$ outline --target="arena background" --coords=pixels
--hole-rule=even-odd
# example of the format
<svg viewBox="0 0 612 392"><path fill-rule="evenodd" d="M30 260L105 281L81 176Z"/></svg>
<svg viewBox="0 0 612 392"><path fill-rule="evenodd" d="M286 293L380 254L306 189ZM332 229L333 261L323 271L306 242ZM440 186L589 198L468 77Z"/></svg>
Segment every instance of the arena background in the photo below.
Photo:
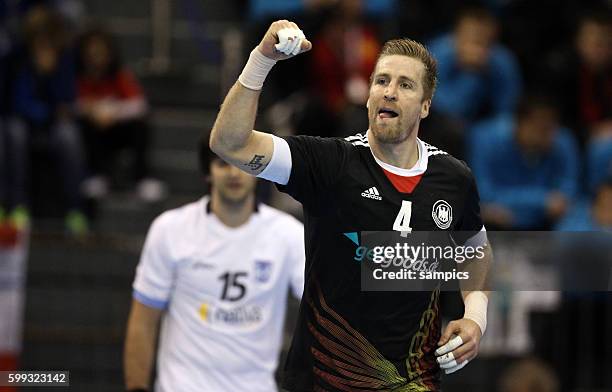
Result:
<svg viewBox="0 0 612 392"><path fill-rule="evenodd" d="M125 65L137 75L148 102L150 178L155 179L152 194L138 193L123 171L133 158L122 154L113 166L113 189L105 195L87 198L83 208L89 229L65 228L61 178L50 155L41 147L27 153L30 164L29 194L31 219L29 226L14 228L7 219L1 222L0 240L0 370L70 370L72 391L122 391L122 345L131 297L131 284L146 231L153 218L163 211L197 199L207 190L198 168L196 148L199 138L210 129L222 98L239 73L247 55L274 18L295 19L317 46L318 36L334 37L355 11L354 19L366 25L377 43L396 36L408 36L428 42L451 28L459 12L468 5L482 5L499 19L499 40L517 57L523 93L544 86L545 65L572 44L580 16L594 13L610 17L610 1L490 0L482 2L375 0L356 7L360 1L338 1L335 10L321 10L336 1L158 0L108 1L104 0L1 1L0 34L3 79L11 78L10 51L19 46L27 13L42 5L60 15L69 41L74 46L77 35L93 26L102 26L114 36ZM547 291L504 294L491 306L487 336L478 359L455 375L444 377L444 391L552 391L612 392L612 298L609 292L571 294ZM320 85L324 74L311 63L313 53L277 65L264 89L257 128L288 135L294 132L328 136L342 136L365 130L363 106L358 105L361 84L357 83L343 92L352 104L327 117L315 115L329 97L317 97L312 88ZM263 200L299 216L299 206L263 184L260 191ZM436 129L447 129L467 145L467 124L448 125L443 117L436 119ZM290 298L283 352L287 351L298 304ZM443 304L446 318L462 314L457 296L447 295ZM3 92L2 121L10 116L11 96ZM604 100L610 97L610 65L609 57L605 75ZM463 158L464 150L451 143L447 149ZM528 380L534 388L521 390L518 380ZM430 132L433 144L448 137ZM604 162L612 161L610 152ZM5 170L11 166L0 161Z"/></svg>

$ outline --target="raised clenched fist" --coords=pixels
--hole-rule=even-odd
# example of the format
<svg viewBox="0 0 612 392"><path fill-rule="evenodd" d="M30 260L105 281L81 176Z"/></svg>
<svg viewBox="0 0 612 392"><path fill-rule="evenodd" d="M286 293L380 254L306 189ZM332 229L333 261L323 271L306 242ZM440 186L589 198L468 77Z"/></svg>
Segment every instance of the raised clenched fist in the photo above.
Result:
<svg viewBox="0 0 612 392"><path fill-rule="evenodd" d="M259 45L258 48L263 55L274 60L283 60L294 56L300 53L308 51L312 48L311 42L306 39L304 34L295 23L285 20L280 20L272 23Z"/></svg>

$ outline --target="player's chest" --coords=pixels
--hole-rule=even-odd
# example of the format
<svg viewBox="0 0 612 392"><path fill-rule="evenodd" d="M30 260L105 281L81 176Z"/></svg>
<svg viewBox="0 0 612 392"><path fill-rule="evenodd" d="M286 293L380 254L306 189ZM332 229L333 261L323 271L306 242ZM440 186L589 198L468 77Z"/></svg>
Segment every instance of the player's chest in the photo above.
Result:
<svg viewBox="0 0 612 392"><path fill-rule="evenodd" d="M283 283L286 272L284 268L284 256L283 249L269 239L253 238L221 238L209 236L188 249L181 255L176 272L176 290L190 297L230 303L238 303L243 302L275 289Z"/></svg>
<svg viewBox="0 0 612 392"><path fill-rule="evenodd" d="M430 176L424 175L410 193L402 193L397 190L392 183L385 178L366 176L347 178L342 186L343 191L337 194L338 201L336 214L341 225L356 230L368 230L425 231L448 230L455 228L463 212L464 196L464 191L451 182Z"/></svg>

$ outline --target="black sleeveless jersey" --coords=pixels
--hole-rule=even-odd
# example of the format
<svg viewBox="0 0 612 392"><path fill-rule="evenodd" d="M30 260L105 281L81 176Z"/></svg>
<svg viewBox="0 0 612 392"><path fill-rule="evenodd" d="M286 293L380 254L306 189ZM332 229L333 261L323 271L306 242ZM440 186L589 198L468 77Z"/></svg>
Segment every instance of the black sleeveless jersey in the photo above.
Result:
<svg viewBox="0 0 612 392"><path fill-rule="evenodd" d="M427 168L412 193L401 193L395 188L373 156L366 135L356 134L345 139L293 136L285 138L290 148L292 160L291 174L287 185L277 187L302 203L304 208L306 255L305 286L296 329L283 374L283 388L294 391L438 391L440 371L434 353L440 336L439 291L413 292L361 291L360 266L355 261L355 246L344 233L370 231L392 231L404 202L411 202L410 228L415 231L450 230L476 233L482 229L478 194L473 176L465 163L424 142L420 152L427 155ZM445 206L438 217L435 210L442 202Z"/></svg>

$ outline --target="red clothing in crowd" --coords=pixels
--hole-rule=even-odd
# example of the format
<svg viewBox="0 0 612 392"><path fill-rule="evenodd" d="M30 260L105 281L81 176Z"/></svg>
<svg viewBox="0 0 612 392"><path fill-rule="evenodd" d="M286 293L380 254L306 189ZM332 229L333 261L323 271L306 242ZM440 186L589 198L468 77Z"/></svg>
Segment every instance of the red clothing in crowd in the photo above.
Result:
<svg viewBox="0 0 612 392"><path fill-rule="evenodd" d="M340 112L346 103L346 84L352 78L359 78L366 82L368 81L376 63L377 57L381 46L373 29L367 26L359 26L345 30L340 27L331 27L326 30L313 46L312 57L313 81L317 92L321 94L326 105L333 112Z"/></svg>
<svg viewBox="0 0 612 392"><path fill-rule="evenodd" d="M126 69L122 69L113 76L99 80L83 76L78 79L78 99L83 100L115 99L122 100L143 97L143 92L141 87L132 72Z"/></svg>

